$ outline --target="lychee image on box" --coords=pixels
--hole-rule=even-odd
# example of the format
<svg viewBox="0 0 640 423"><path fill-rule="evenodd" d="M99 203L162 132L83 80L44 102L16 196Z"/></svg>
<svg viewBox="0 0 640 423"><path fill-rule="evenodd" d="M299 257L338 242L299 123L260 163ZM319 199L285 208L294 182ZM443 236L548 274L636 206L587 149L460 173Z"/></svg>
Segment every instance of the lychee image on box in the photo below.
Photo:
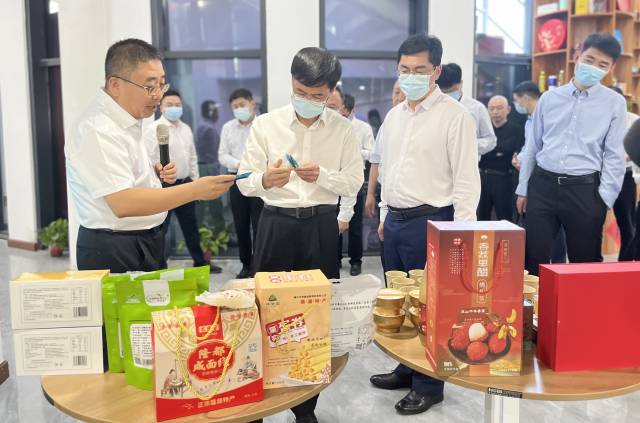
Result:
<svg viewBox="0 0 640 423"><path fill-rule="evenodd" d="M523 229L506 221L487 222L429 222L427 229L427 300L425 324L426 356L438 375L479 376L508 376L519 375L521 370L522 339L524 244L525 234Z"/></svg>

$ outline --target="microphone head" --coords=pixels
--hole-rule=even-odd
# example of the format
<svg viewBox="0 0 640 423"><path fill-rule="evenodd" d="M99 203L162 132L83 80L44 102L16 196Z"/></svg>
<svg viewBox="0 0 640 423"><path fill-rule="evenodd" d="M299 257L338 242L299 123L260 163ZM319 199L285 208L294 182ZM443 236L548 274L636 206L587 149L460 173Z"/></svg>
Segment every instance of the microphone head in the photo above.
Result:
<svg viewBox="0 0 640 423"><path fill-rule="evenodd" d="M169 143L169 126L165 124L159 124L157 127L156 132L156 136L159 144L162 145L168 145Z"/></svg>
<svg viewBox="0 0 640 423"><path fill-rule="evenodd" d="M640 119L637 119L632 125L629 129L624 139L624 145L626 152L630 159L632 161L638 166L640 166Z"/></svg>

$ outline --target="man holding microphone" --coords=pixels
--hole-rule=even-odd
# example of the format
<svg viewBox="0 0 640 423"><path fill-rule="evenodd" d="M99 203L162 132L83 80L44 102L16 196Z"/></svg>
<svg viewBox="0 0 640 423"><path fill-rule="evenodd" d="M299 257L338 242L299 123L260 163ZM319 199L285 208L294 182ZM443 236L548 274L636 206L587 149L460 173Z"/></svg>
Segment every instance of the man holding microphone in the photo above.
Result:
<svg viewBox="0 0 640 423"><path fill-rule="evenodd" d="M128 39L116 43L108 49L105 64L105 87L100 89L95 99L73 129L65 147L67 178L80 226L77 243L77 269L108 269L115 273L157 270L163 266L164 258L162 224L166 217L166 211L196 200L208 200L218 198L234 184L234 177L229 175L201 178L194 182L162 189L162 182L172 185L176 180L176 168L172 162L163 167L160 163L152 164L142 138L142 119L152 116L163 95L168 89L159 51L142 40Z"/></svg>

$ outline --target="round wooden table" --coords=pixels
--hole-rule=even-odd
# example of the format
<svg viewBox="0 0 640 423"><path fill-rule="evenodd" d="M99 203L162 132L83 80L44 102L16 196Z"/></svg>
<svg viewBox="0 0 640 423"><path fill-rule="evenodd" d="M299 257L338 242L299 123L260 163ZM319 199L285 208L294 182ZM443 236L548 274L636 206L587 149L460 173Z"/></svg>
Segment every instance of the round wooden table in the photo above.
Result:
<svg viewBox="0 0 640 423"><path fill-rule="evenodd" d="M554 372L536 359L534 349L523 351L523 366L520 376L499 377L493 376L486 377L438 376L426 358L425 351L414 329L408 326L403 326L400 332L395 334L386 334L376 333L374 341L385 353L414 370L462 387L485 392L485 422L518 422L519 399L556 401L589 400L618 396L640 390L640 368L571 372Z"/></svg>
<svg viewBox="0 0 640 423"><path fill-rule="evenodd" d="M155 403L153 392L141 390L126 384L124 374L103 373L105 374L83 375L48 376L41 377L41 385L45 396L50 403L66 414L83 421L94 423L134 422L139 423L155 422ZM211 422L232 423L247 422L264 418L298 405L316 395L326 388L329 384L274 389L264 390L264 401L204 413L170 421L180 423ZM335 381L346 365L349 354L332 359L332 371L331 382Z"/></svg>

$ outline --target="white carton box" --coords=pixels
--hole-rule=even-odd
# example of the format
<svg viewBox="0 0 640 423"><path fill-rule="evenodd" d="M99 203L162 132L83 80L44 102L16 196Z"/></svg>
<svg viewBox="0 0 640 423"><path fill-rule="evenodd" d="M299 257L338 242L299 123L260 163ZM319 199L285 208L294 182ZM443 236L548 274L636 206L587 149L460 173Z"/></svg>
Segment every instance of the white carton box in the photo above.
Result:
<svg viewBox="0 0 640 423"><path fill-rule="evenodd" d="M102 279L110 274L108 270L97 270L95 271L73 271L54 273L26 273L10 283L11 314L13 330L61 327L85 327L102 325L101 284Z"/></svg>
<svg viewBox="0 0 640 423"><path fill-rule="evenodd" d="M14 337L16 372L17 376L30 375L47 375L86 374L103 373L102 334L102 327L80 327L78 328L59 328L18 330L14 331Z"/></svg>

